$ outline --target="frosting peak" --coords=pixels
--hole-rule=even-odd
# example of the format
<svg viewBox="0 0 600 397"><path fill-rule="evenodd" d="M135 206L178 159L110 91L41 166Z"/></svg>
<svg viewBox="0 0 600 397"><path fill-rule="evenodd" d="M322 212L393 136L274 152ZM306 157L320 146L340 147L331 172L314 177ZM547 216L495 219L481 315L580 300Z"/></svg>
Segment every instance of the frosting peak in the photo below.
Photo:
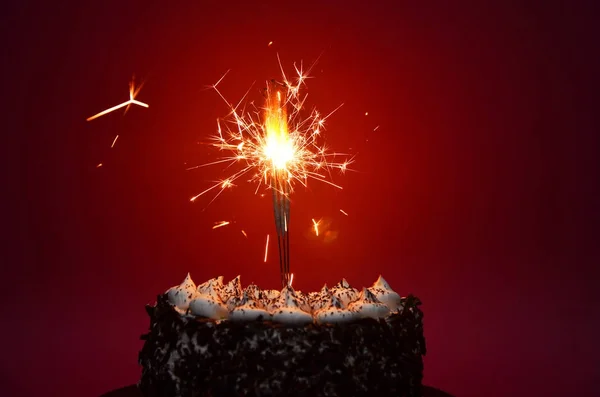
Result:
<svg viewBox="0 0 600 397"><path fill-rule="evenodd" d="M261 291L258 286L254 284L249 284L244 291L244 296L248 296L254 300L259 300L261 296Z"/></svg>
<svg viewBox="0 0 600 397"><path fill-rule="evenodd" d="M385 279L384 279L380 274L378 278L375 282L372 287L373 288L378 288L386 290L391 290L390 286L389 285Z"/></svg>
<svg viewBox="0 0 600 397"><path fill-rule="evenodd" d="M373 293L377 299L383 303L392 311L397 311L401 304L401 299L400 295L393 291L385 279L380 275L373 285L368 289Z"/></svg>
<svg viewBox="0 0 600 397"><path fill-rule="evenodd" d="M287 285L281 291L273 290L262 290L253 283L242 289L239 275L224 285L222 276L213 278L197 286L188 273L182 283L167 290L167 298L176 311L182 314L190 313L196 316L218 320L223 319L250 321L270 320L290 325L304 325L312 322L321 323L337 323L351 321L358 318L382 318L401 309L404 301L381 276L371 286L360 291L350 285L345 278L329 289L326 284L317 292L302 293Z"/></svg>
<svg viewBox="0 0 600 397"><path fill-rule="evenodd" d="M223 286L220 292L220 296L222 301L226 304L229 310L232 310L239 302L242 297L242 289L239 275L233 279Z"/></svg>
<svg viewBox="0 0 600 397"><path fill-rule="evenodd" d="M340 302L343 307L347 307L351 303L359 298L359 293L357 289L351 287L349 283L343 278L336 286L332 288L331 292Z"/></svg>
<svg viewBox="0 0 600 397"><path fill-rule="evenodd" d="M276 303L273 307L273 321L284 323L290 325L304 325L313 322L313 319L311 315L301 309L303 303L295 292L291 286L285 286L282 290Z"/></svg>
<svg viewBox="0 0 600 397"><path fill-rule="evenodd" d="M384 304L378 300L374 294L370 292L367 288L363 288L361 293L359 299L353 302L349 306L349 310L356 312L359 316L364 318L367 317L376 319L386 317L390 312L389 308Z"/></svg>
<svg viewBox="0 0 600 397"><path fill-rule="evenodd" d="M297 295L294 290L291 286L287 286L282 289L279 298L279 302L281 306L299 308L300 306Z"/></svg>
<svg viewBox="0 0 600 397"><path fill-rule="evenodd" d="M198 293L202 295L208 295L221 299L219 294L223 288L223 277L219 275L219 277L211 279L200 285L197 288Z"/></svg>
<svg viewBox="0 0 600 397"><path fill-rule="evenodd" d="M232 309L229 315L230 320L237 321L244 321L267 320L270 318L270 314L263 306L260 302L258 297L255 297L255 293L252 289L243 292L242 297L237 306Z"/></svg>
<svg viewBox="0 0 600 397"><path fill-rule="evenodd" d="M350 288L350 285L345 278L341 278L343 279L335 285L334 288L345 289Z"/></svg>
<svg viewBox="0 0 600 397"><path fill-rule="evenodd" d="M179 309L185 311L189 308L189 304L191 300L195 297L197 293L195 284L191 278L189 272L186 277L180 285L170 288L167 292L168 299L170 303Z"/></svg>

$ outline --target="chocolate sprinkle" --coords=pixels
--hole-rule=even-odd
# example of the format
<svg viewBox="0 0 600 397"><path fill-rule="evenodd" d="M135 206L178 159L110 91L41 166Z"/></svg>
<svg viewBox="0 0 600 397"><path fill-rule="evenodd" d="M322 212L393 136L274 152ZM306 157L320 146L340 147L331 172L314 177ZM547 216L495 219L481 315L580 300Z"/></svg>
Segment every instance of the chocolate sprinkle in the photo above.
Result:
<svg viewBox="0 0 600 397"><path fill-rule="evenodd" d="M158 296L157 305L145 308L150 317L150 332L142 336L145 343L138 357L143 372L138 386L145 397L274 396L379 396L420 397L423 368L422 356L426 353L422 322L423 313L418 307L421 303L414 295L402 299L403 309L382 320L362 319L347 323L332 325L309 324L302 327L290 327L266 321L244 322L222 321L218 322L181 316L168 302L166 295Z"/></svg>

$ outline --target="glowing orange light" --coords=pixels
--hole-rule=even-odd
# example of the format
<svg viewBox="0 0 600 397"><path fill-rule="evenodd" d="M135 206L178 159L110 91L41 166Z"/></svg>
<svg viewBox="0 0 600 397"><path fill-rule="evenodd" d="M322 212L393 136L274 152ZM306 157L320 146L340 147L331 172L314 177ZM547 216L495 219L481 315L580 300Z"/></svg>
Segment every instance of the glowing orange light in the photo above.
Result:
<svg viewBox="0 0 600 397"><path fill-rule="evenodd" d="M116 142L119 137L119 135L116 135L112 143L111 148L113 148Z"/></svg>
<svg viewBox="0 0 600 397"><path fill-rule="evenodd" d="M104 164L100 163L95 167L98 168L104 166L102 165Z"/></svg>
<svg viewBox="0 0 600 397"><path fill-rule="evenodd" d="M348 213L341 209L340 208L340 212L346 216L348 216Z"/></svg>
<svg viewBox="0 0 600 397"><path fill-rule="evenodd" d="M246 232L243 230L241 230L241 232L244 236L245 237L247 238L248 237Z"/></svg>
<svg viewBox="0 0 600 397"><path fill-rule="evenodd" d="M243 99L235 105L226 100L217 87L229 71L224 74L212 87L229 107L229 116L223 120L217 120L217 132L212 138L213 143L224 155L216 161L189 168L188 170L214 165L222 165L226 168L237 163L240 167L225 180L216 183L190 199L194 201L199 197L211 191L218 190L213 200L238 179L249 176L250 181L257 183L256 194L263 187L276 190L285 194L292 193L295 181L306 187L309 178L332 185L337 188L343 188L327 179L331 170L336 169L343 173L353 160L335 161L346 154L329 152L325 146L319 143L321 133L325 128L325 122L339 107L323 117L316 109L306 112L305 105L307 95L300 92L309 77L303 70L302 65L294 65L297 76L293 81L287 79L280 62L283 82L272 84L278 88L268 88L266 92L266 102L264 108L256 108L253 102L246 104ZM282 189L281 183L286 183L286 188Z"/></svg>

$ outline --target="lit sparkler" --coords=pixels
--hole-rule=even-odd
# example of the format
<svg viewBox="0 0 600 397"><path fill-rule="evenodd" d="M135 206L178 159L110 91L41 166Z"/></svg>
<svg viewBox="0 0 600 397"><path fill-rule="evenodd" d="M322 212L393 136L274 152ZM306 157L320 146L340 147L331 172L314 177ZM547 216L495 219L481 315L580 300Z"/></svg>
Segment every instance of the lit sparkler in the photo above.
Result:
<svg viewBox="0 0 600 397"><path fill-rule="evenodd" d="M114 106L99 113L86 119L88 121L90 121L124 107L126 107L125 113L129 108L133 104L147 108L150 106L145 103L136 100L135 98L141 89L143 84L136 89L134 85L134 81L132 80L129 85L130 86L129 93L129 100L118 105ZM113 144L114 147L114 141Z"/></svg>
<svg viewBox="0 0 600 397"><path fill-rule="evenodd" d="M273 206L278 239L282 284L285 286L290 284L289 255L290 196L296 182L306 187L309 179L317 180L341 189L342 187L330 181L328 177L333 169L344 172L352 160L335 161L346 154L328 152L326 147L319 142L327 118L338 109L323 117L316 109L307 110L305 106L307 94L301 92L301 87L305 84L309 74L304 72L302 66L294 65L296 76L293 80L288 80L279 61L283 82L273 80L269 81L264 92L265 106L261 108L243 102L248 92L237 105L230 104L217 88L227 73L212 87L225 102L231 111L225 120L217 120L218 132L212 139L212 144L226 154L218 160L189 169L219 164L228 167L235 165L241 166L227 178L218 182L189 200L194 201L199 197L211 191L217 191L211 202L227 188L233 186L233 182L243 177L257 184L256 193L263 187L272 191Z"/></svg>

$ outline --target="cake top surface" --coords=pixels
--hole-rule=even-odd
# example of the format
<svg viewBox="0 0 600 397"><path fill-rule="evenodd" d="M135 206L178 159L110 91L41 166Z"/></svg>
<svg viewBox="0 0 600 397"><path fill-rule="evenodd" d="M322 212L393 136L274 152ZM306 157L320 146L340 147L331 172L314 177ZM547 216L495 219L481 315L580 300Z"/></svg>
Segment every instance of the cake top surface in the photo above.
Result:
<svg viewBox="0 0 600 397"><path fill-rule="evenodd" d="M329 289L326 284L318 291L304 293L289 286L284 287L281 291L267 289L262 291L256 284L249 284L243 289L239 275L225 284L222 276L215 277L197 286L188 273L182 283L167 290L165 294L169 303L183 316L190 316L215 320L246 321L267 320L292 325L301 325L311 323L336 323L347 322L363 318L384 318L402 309L402 299L381 276L370 286L359 290L352 287L345 278Z"/></svg>

